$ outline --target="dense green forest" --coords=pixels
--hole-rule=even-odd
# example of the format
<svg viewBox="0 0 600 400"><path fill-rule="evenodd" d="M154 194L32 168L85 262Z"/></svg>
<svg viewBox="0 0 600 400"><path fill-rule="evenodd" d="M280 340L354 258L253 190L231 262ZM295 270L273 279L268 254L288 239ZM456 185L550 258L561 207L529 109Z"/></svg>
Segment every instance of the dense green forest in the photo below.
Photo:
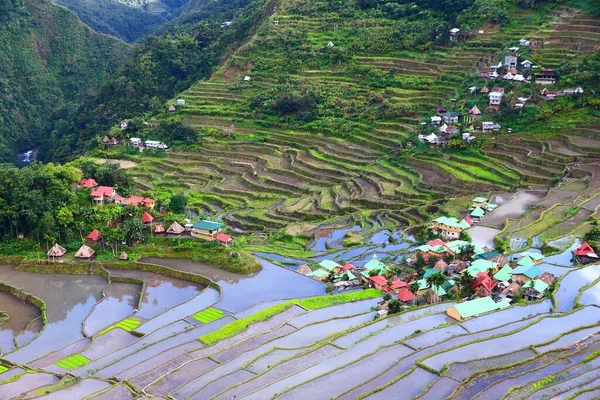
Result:
<svg viewBox="0 0 600 400"><path fill-rule="evenodd" d="M260 20L266 17L266 0L238 0L225 3L215 2L201 6L174 24L168 27L159 35L148 37L141 46L137 47L134 54L125 65L122 71L111 78L103 88L79 107L64 107L57 112L52 132L45 139L40 151L40 159L45 160L65 161L94 147L96 136L106 134L112 126L122 119L163 111L165 101L187 88L200 79L208 77L230 51L243 42ZM234 19L233 25L225 28L221 27L222 20Z"/></svg>
<svg viewBox="0 0 600 400"><path fill-rule="evenodd" d="M128 42L133 42L147 35L177 16L185 9L188 0L56 0L56 2L70 9L84 22L97 31L118 37Z"/></svg>
<svg viewBox="0 0 600 400"><path fill-rule="evenodd" d="M129 54L130 48L122 42L111 37L95 33L82 23L70 12L45 0L12 0L2 2L0 6L0 91L0 161L16 161L16 152L35 146L50 122L50 118L58 106L78 101L96 92L112 74L117 71Z"/></svg>

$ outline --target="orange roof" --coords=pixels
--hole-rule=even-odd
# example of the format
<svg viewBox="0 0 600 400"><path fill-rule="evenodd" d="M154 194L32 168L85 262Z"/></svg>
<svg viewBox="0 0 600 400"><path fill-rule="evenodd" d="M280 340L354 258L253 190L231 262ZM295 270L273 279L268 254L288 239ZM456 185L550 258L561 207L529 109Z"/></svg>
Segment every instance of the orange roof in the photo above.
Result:
<svg viewBox="0 0 600 400"><path fill-rule="evenodd" d="M137 206L140 204L153 204L155 201L153 199L141 197L142 196L132 196L122 202L124 203L122 204L129 205Z"/></svg>
<svg viewBox="0 0 600 400"><path fill-rule="evenodd" d="M231 236L227 235L223 233L219 233L217 236L217 241L222 242L227 242L231 240L232 239Z"/></svg>
<svg viewBox="0 0 600 400"><path fill-rule="evenodd" d="M153 217L147 212L144 212L143 216L142 217L142 222L147 223L151 223L153 221Z"/></svg>
<svg viewBox="0 0 600 400"><path fill-rule="evenodd" d="M98 241L101 237L101 233L96 229L94 229L87 237L88 240L93 241Z"/></svg>
<svg viewBox="0 0 600 400"><path fill-rule="evenodd" d="M480 286L482 286L486 289L491 292L495 287L496 283L493 279L488 276L486 272L479 272L475 281L475 282L472 287L474 289Z"/></svg>
<svg viewBox="0 0 600 400"><path fill-rule="evenodd" d="M371 276L369 279L376 284L382 286L387 286L387 280L385 277L377 275L378 276Z"/></svg>
<svg viewBox="0 0 600 400"><path fill-rule="evenodd" d="M353 264L349 263L347 263L343 265L341 269L342 271L346 271L351 269L355 269L356 268Z"/></svg>
<svg viewBox="0 0 600 400"><path fill-rule="evenodd" d="M154 233L161 233L165 232L165 228L162 225L158 224L154 226Z"/></svg>
<svg viewBox="0 0 600 400"><path fill-rule="evenodd" d="M87 179L85 178L78 183L83 187L86 188L93 188L97 186L98 186L97 182L92 178Z"/></svg>
<svg viewBox="0 0 600 400"><path fill-rule="evenodd" d="M402 289L396 297L397 297L397 299L403 302L407 302L412 300L414 297L414 295L409 289L405 288L403 289Z"/></svg>
<svg viewBox="0 0 600 400"><path fill-rule="evenodd" d="M112 187L103 186L99 186L90 194L95 197L106 196L111 196L114 192L114 188Z"/></svg>

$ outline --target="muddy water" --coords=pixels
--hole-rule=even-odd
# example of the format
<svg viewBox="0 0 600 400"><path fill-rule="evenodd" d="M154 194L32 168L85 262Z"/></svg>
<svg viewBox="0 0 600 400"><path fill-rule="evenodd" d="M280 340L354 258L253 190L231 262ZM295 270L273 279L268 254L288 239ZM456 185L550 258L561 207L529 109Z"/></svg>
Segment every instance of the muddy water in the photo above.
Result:
<svg viewBox="0 0 600 400"><path fill-rule="evenodd" d="M36 274L17 271L11 266L0 266L0 280L20 288L41 298L47 304L47 311L48 325L34 341L18 350L6 356L8 360L21 364L26 363L52 351L63 347L82 338L82 323L84 319L91 310L94 304L102 298L102 291L108 283L104 277L91 275Z"/></svg>
<svg viewBox="0 0 600 400"><path fill-rule="evenodd" d="M10 294L5 292L0 292L0 310L9 313L9 320L0 325L0 354L12 351L15 347L14 339L21 332L26 329L33 319L37 318L40 314L39 309L29 303L25 302Z"/></svg>
<svg viewBox="0 0 600 400"><path fill-rule="evenodd" d="M88 336L92 336L102 329L111 325L119 321L132 314L137 307L141 289L141 285L126 283L119 283L111 282L105 291L105 296L100 303L95 306L94 309L84 323L84 330Z"/></svg>
<svg viewBox="0 0 600 400"><path fill-rule="evenodd" d="M134 277L142 280L146 282L146 289L143 295L140 309L138 310L137 315L143 318L150 319L178 304L188 301L197 295L204 289L203 285L198 284L151 272L142 271L122 270L111 269L109 273L124 276Z"/></svg>
<svg viewBox="0 0 600 400"><path fill-rule="evenodd" d="M528 207L535 203L545 195L545 192L533 191L521 191L514 195L514 197L505 203L496 208L493 212L487 214L482 220L482 224L492 227L501 228L507 218L519 218L526 211ZM495 203L498 204L500 199L494 199Z"/></svg>
<svg viewBox="0 0 600 400"><path fill-rule="evenodd" d="M42 330L44 326L41 316L31 321L31 322L24 331L19 334L16 338L17 343L18 347L21 347L33 340Z"/></svg>
<svg viewBox="0 0 600 400"><path fill-rule="evenodd" d="M471 237L473 243L477 246L485 247L486 246L491 249L495 248L494 238L500 231L499 229L491 228L483 226L475 226L467 231Z"/></svg>
<svg viewBox="0 0 600 400"><path fill-rule="evenodd" d="M175 259L147 258L144 262L158 264L188 272L193 272L206 277L216 282L222 289L223 294L222 299L217 305L218 308L233 312L244 309L259 302L320 295L325 293L325 286L321 283L309 278L261 259L257 259L263 267L259 272L249 275L242 275L215 268L205 264L189 260Z"/></svg>

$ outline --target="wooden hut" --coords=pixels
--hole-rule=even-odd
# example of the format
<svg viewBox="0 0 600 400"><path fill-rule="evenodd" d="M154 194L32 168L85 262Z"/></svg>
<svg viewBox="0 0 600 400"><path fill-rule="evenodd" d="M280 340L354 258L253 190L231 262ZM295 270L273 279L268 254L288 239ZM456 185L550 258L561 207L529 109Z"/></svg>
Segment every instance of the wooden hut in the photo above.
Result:
<svg viewBox="0 0 600 400"><path fill-rule="evenodd" d="M301 274L306 275L312 272L312 271L308 264L301 264L296 271L297 272Z"/></svg>
<svg viewBox="0 0 600 400"><path fill-rule="evenodd" d="M172 234L179 235L185 232L185 228L180 225L177 221L176 221L171 224L171 226L167 229L167 233Z"/></svg>
<svg viewBox="0 0 600 400"><path fill-rule="evenodd" d="M75 255L75 258L82 259L90 259L94 256L95 252L92 248L84 244L80 248Z"/></svg>
<svg viewBox="0 0 600 400"><path fill-rule="evenodd" d="M66 253L66 249L56 243L55 243L53 247L47 252L47 256L50 258L58 258L63 257Z"/></svg>
<svg viewBox="0 0 600 400"><path fill-rule="evenodd" d="M119 257L120 260L124 261L128 260L128 255L127 253L123 251Z"/></svg>

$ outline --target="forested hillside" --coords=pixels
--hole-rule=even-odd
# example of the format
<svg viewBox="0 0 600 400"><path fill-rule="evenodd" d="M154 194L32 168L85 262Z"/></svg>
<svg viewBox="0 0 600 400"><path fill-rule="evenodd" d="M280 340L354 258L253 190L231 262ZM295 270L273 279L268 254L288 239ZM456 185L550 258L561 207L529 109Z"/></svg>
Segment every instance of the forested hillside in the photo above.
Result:
<svg viewBox="0 0 600 400"><path fill-rule="evenodd" d="M147 35L178 15L186 6L189 0L56 0L56 2L70 9L83 21L97 31L118 37L128 42L132 42Z"/></svg>
<svg viewBox="0 0 600 400"><path fill-rule="evenodd" d="M0 161L15 161L17 152L37 145L41 134L46 129L52 115L60 106L69 104L95 92L120 66L129 54L129 47L117 39L96 33L83 24L70 12L45 0L8 0L0 4L0 110Z"/></svg>
<svg viewBox="0 0 600 400"><path fill-rule="evenodd" d="M269 8L267 0L238 0L229 2L214 1L199 6L165 29L161 34L147 38L119 73L114 75L99 93L77 108L65 109L56 116L54 125L40 150L40 159L47 160L65 161L96 146L94 138L107 133L111 126L121 119L156 113L161 111L166 100L201 79L210 76L226 54L244 42L252 33L255 26L266 17ZM236 23L226 28L221 27L222 21L234 19Z"/></svg>

